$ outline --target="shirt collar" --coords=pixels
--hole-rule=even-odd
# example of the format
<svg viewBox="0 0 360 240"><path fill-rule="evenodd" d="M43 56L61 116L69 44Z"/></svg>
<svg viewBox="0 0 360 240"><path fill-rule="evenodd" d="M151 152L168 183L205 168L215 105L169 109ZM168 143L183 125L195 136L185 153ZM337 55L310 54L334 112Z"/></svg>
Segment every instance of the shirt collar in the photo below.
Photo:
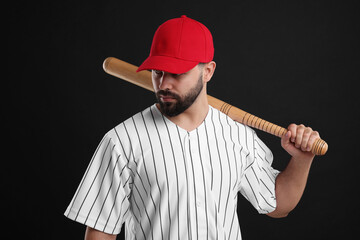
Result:
<svg viewBox="0 0 360 240"><path fill-rule="evenodd" d="M197 131L196 130L202 127L203 127L205 121L210 119L211 115L211 111L213 111L213 107L210 105L206 116L202 122L198 127L191 131L188 131L182 128L173 122L164 115L161 112L157 107L155 102L151 107L156 114L158 116L153 116L158 119L162 119L171 125L177 127L180 131L185 132L189 134L190 134Z"/></svg>

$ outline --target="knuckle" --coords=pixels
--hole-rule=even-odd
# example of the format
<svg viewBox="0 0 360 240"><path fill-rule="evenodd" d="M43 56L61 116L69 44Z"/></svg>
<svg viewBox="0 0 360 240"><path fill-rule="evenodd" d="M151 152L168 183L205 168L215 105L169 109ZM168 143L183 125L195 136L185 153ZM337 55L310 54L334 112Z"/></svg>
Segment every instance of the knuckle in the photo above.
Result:
<svg viewBox="0 0 360 240"><path fill-rule="evenodd" d="M295 146L300 147L302 143L302 137L298 136L297 136L295 140Z"/></svg>
<svg viewBox="0 0 360 240"><path fill-rule="evenodd" d="M320 137L320 135L318 131L314 131L312 132L313 134L314 135L318 137Z"/></svg>
<svg viewBox="0 0 360 240"><path fill-rule="evenodd" d="M307 131L306 130L303 134L304 137L309 138L311 136L311 132Z"/></svg>
<svg viewBox="0 0 360 240"><path fill-rule="evenodd" d="M304 131L304 135L309 136L313 133L312 129L309 127L307 127Z"/></svg>
<svg viewBox="0 0 360 240"><path fill-rule="evenodd" d="M297 129L297 132L300 133L304 133L306 129L306 128L301 126L300 124Z"/></svg>
<svg viewBox="0 0 360 240"><path fill-rule="evenodd" d="M298 127L298 129L305 129L306 128L303 124L299 124Z"/></svg>

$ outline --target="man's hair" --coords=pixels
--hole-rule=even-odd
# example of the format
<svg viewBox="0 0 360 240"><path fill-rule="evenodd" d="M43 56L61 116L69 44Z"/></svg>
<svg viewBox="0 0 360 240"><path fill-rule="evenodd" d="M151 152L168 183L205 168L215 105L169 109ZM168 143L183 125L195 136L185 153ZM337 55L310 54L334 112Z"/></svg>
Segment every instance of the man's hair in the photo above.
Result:
<svg viewBox="0 0 360 240"><path fill-rule="evenodd" d="M202 67L204 67L206 63L200 62L198 65L199 68L202 69L204 68Z"/></svg>

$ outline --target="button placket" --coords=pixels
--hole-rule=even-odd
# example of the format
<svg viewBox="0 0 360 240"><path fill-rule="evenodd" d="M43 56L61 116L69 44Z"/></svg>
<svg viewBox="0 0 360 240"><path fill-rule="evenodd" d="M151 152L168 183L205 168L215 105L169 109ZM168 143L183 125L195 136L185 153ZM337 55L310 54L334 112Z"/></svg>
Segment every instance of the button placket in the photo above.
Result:
<svg viewBox="0 0 360 240"><path fill-rule="evenodd" d="M195 207L194 200L194 183L195 179L193 179L192 171L190 151L191 151L190 146L191 148L190 141L190 135L187 131L183 139L184 155L188 179L187 184L187 199L189 206L187 212L188 210L188 221L190 225L190 239L196 239L196 230L195 213L196 209L193 208Z"/></svg>
<svg viewBox="0 0 360 240"><path fill-rule="evenodd" d="M204 160L203 157L205 156L201 151L200 147L202 146L201 137L199 133L198 128L196 131L192 131L189 138L190 146L189 150L191 151L191 158L193 170L194 192L195 196L193 204L197 215L198 220L197 227L197 236L202 239L206 236L208 228L208 216L206 215L207 207L205 202L206 196L205 197L206 191L205 173L203 168L203 164Z"/></svg>

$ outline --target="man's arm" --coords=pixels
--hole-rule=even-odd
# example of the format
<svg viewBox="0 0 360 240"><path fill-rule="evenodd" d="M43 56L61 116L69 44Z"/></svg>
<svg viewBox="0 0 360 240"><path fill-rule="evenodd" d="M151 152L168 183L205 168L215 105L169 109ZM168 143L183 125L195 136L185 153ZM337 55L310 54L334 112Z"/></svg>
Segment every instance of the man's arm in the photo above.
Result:
<svg viewBox="0 0 360 240"><path fill-rule="evenodd" d="M279 174L276 179L275 188L277 206L275 210L267 215L274 218L286 217L290 211L294 209L300 200L304 191L306 184L309 172L314 156L310 151L316 139L320 137L318 133L310 128L303 125L299 125L291 124L288 128L289 131L282 137L281 142L282 147L292 156L290 161L284 171Z"/></svg>
<svg viewBox="0 0 360 240"><path fill-rule="evenodd" d="M108 234L97 230L89 227L87 227L86 230L85 236L85 240L116 240L117 235Z"/></svg>

